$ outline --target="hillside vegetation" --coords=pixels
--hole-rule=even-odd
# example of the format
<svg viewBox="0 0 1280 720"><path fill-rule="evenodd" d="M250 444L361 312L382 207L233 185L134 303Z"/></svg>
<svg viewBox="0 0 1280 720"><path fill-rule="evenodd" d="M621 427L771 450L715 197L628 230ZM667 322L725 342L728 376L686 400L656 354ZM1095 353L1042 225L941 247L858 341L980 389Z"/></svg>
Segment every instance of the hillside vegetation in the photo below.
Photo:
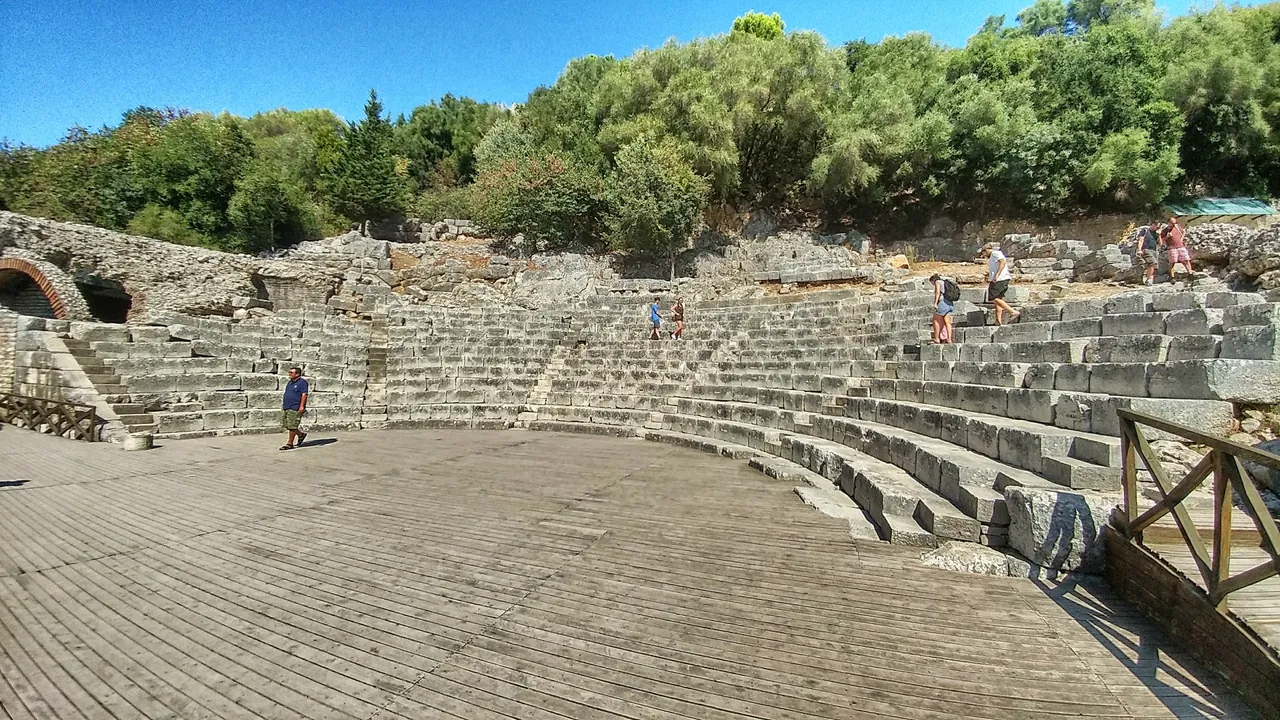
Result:
<svg viewBox="0 0 1280 720"><path fill-rule="evenodd" d="M554 85L533 90L525 103L511 109L450 95L391 120L372 91L362 120L347 124L328 110L274 110L248 118L144 107L127 112L118 125L93 131L73 127L62 142L46 149L0 146L0 208L224 249L259 251L338 231L354 221L395 217L471 217L498 234L522 236L527 250L613 247L669 258L704 218L761 209L826 221L912 225L940 212L964 219L1020 218L1050 219L1076 213L1141 210L1172 196L1247 194L1270 197L1280 189L1280 2L1247 9L1220 6L1169 20L1158 15L1151 0L1040 0L1012 19L991 17L963 48L948 48L919 33L833 46L813 32L788 32L778 15L745 14L727 34L640 51L625 59L590 56L572 60Z"/></svg>

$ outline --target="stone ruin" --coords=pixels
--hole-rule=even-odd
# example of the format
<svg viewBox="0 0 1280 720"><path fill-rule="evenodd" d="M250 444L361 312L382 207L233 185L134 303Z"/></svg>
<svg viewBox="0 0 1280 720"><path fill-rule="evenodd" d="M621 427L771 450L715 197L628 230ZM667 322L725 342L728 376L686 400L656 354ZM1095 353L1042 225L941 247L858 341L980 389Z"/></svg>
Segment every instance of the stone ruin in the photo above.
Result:
<svg viewBox="0 0 1280 720"><path fill-rule="evenodd" d="M298 364L312 384L308 423L317 431L371 428L512 428L621 435L692 446L749 461L764 473L793 481L803 501L846 523L852 535L923 548L946 546L937 563L951 563L953 543L998 553L990 570L999 574L1099 568L1099 528L1119 498L1119 408L1130 408L1250 442L1275 437L1280 396L1280 304L1253 292L1157 287L1107 297L1026 305L1021 323L992 327L979 288L964 288L954 345L927 344L932 294L921 281L884 271L879 285L787 294L767 291L778 264L804 259L781 250L744 247L701 257L708 276L675 282L623 279L602 260L570 256L497 256L478 241L395 243L353 234L302 245L271 258L249 258L156 243L88 228L0 214L0 258L44 263L56 293L113 281L133 298L127 323L101 323L65 314L0 311L0 388L97 406L110 441L147 435L170 441L209 436L277 432L284 372ZM1098 250L1011 237L1021 272L1076 273ZM648 342L644 301L691 290L686 340ZM1173 474L1198 462L1197 451L1156 433L1155 447ZM1249 250L1231 252L1227 266L1260 278L1277 266ZM841 264L871 253L845 238L813 245ZM1050 542L1055 508L1075 508L1066 551Z"/></svg>

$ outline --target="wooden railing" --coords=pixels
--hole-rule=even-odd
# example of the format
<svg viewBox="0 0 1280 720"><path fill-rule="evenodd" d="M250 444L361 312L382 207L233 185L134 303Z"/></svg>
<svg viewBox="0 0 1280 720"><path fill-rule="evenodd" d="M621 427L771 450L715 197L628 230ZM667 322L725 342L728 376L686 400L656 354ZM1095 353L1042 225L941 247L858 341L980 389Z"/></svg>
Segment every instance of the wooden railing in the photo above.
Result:
<svg viewBox="0 0 1280 720"><path fill-rule="evenodd" d="M1143 532L1164 516L1172 514L1182 539L1188 548L1201 575L1211 603L1220 610L1226 610L1228 595L1280 573L1280 532L1243 464L1246 460L1271 468L1280 468L1280 457L1254 448L1145 414L1122 409L1118 411L1122 430L1124 506L1116 518L1116 526L1126 537L1141 541ZM1139 426L1147 426L1209 448L1210 452L1175 485L1171 481ZM1258 529L1258 545L1271 556L1268 561L1233 575L1231 569L1233 490ZM1213 479L1213 521L1211 547L1207 547L1199 529L1194 525L1184 501L1211 475ZM1162 495L1157 503L1139 514L1137 479L1140 457Z"/></svg>
<svg viewBox="0 0 1280 720"><path fill-rule="evenodd" d="M95 407L62 401L5 393L0 393L0 421L41 432L79 440L94 442L99 440L99 425Z"/></svg>

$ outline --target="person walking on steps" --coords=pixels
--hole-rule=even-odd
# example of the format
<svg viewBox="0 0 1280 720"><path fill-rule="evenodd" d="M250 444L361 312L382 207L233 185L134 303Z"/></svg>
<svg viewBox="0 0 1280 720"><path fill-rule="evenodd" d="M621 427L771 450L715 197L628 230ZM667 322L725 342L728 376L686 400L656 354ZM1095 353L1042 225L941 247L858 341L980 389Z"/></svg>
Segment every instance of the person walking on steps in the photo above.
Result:
<svg viewBox="0 0 1280 720"><path fill-rule="evenodd" d="M988 283L987 300L994 305L996 325L1003 325L1003 317L1006 312L1011 315L1010 322L1015 322L1020 318L1020 313L1014 310L1004 299L1012 278L1008 260L1001 250L999 244L990 242L983 246L983 254L988 260Z"/></svg>
<svg viewBox="0 0 1280 720"><path fill-rule="evenodd" d="M301 377L301 370L297 367L291 367L288 372L289 381L286 385L283 398L282 425L284 429L288 431L288 439L285 445L281 446L280 450L290 450L305 443L307 433L299 429L302 416L305 415L309 389L308 382Z"/></svg>
<svg viewBox="0 0 1280 720"><path fill-rule="evenodd" d="M1176 278L1176 266L1179 262L1183 265L1188 276L1193 275L1192 261L1189 251L1185 244L1185 229L1178 223L1178 218L1175 216L1170 219L1164 235L1164 243L1168 251L1170 282L1174 282Z"/></svg>
<svg viewBox="0 0 1280 720"><path fill-rule="evenodd" d="M682 297L677 297L672 309L672 322L676 325L672 337L675 340L680 340L685 326L684 311L684 306Z"/></svg>
<svg viewBox="0 0 1280 720"><path fill-rule="evenodd" d="M1140 227L1137 232L1137 254L1144 267L1143 285L1153 285L1159 256L1159 247L1161 243L1158 224L1154 222L1149 225Z"/></svg>
<svg viewBox="0 0 1280 720"><path fill-rule="evenodd" d="M649 307L650 322L652 326L650 340L660 340L659 332L661 327L660 307L658 298L655 297Z"/></svg>
<svg viewBox="0 0 1280 720"><path fill-rule="evenodd" d="M934 304L935 310L932 320L932 341L936 344L949 344L954 342L953 315L955 303L959 301L961 294L958 286L951 278L944 278L936 273L929 278L934 290Z"/></svg>

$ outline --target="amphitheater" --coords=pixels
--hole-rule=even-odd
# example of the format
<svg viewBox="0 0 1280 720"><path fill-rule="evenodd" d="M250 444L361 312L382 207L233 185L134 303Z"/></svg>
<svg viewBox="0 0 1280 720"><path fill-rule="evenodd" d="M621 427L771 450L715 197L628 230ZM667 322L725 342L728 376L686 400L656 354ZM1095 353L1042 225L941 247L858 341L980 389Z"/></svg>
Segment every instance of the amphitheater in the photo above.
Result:
<svg viewBox="0 0 1280 720"><path fill-rule="evenodd" d="M0 424L0 705L11 718L176 717L743 718L1276 717L1280 595L1273 521L1227 511L1226 539L1258 537L1234 551L1238 567L1271 562L1271 577L1233 595L1229 612L1212 608L1174 522L1221 513L1211 491L1182 492L1186 508L1150 526L1145 547L1114 532L1127 458L1120 411L1139 413L1224 438L1239 432L1246 413L1280 403L1280 303L1225 287L1145 290L1026 306L1019 323L996 328L980 308L961 317L955 345L928 343L932 295L915 283L690 303L685 340L648 341L643 297L602 296L559 306L377 304L359 313L307 301L233 319L156 310L126 324L100 323L55 309L30 315L0 311L0 388L95 408L106 443L81 443ZM1153 506L1201 458L1173 433L1149 428L1169 478L1139 468L1134 512ZM308 446L277 452L281 378L295 364L311 382ZM1129 545L1165 563L1146 586L1128 576ZM1203 603L1212 620L1189 619L1193 602Z"/></svg>

